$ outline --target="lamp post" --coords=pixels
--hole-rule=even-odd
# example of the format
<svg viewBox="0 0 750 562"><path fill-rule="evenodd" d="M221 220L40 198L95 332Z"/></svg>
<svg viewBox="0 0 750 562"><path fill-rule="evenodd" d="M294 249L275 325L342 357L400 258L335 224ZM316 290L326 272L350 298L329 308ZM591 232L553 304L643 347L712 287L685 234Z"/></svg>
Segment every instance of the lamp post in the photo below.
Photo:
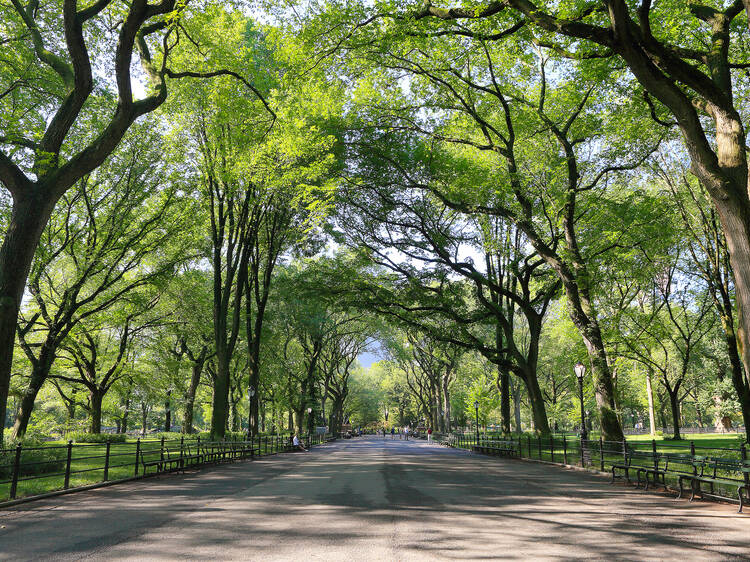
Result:
<svg viewBox="0 0 750 562"><path fill-rule="evenodd" d="M474 403L475 408L476 430L476 444L478 447L479 443L479 428L478 411L479 403L476 399Z"/></svg>
<svg viewBox="0 0 750 562"><path fill-rule="evenodd" d="M580 406L581 412L581 422L582 426L581 437L582 440L588 440L588 435L586 427L585 419L585 415L583 395L583 387L582 385L585 372L585 366L581 362L577 362L574 368L574 371L576 375L578 380L579 392Z"/></svg>

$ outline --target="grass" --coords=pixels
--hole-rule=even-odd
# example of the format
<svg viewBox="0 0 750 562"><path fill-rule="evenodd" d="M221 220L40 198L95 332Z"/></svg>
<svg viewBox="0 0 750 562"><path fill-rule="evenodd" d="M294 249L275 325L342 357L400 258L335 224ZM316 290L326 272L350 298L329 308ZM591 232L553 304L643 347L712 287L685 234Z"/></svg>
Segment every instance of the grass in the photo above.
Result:
<svg viewBox="0 0 750 562"><path fill-rule="evenodd" d="M655 440L659 450L665 450L674 449L675 451L689 449L692 441L697 449L702 448L716 449L725 448L739 448L744 441L745 435L744 433L727 434L685 434L683 439L679 440L664 439L663 437L656 437ZM650 435L636 435L627 437L628 442L637 443L651 443L652 439Z"/></svg>

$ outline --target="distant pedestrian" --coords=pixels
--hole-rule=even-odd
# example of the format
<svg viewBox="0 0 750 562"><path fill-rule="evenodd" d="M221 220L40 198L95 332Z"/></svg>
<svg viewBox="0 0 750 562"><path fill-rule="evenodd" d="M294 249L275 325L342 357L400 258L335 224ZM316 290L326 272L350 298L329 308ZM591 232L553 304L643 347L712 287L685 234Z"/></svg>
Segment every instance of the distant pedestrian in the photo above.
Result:
<svg viewBox="0 0 750 562"><path fill-rule="evenodd" d="M293 447L296 449L303 451L307 451L307 450L301 443L296 433L293 437Z"/></svg>
<svg viewBox="0 0 750 562"><path fill-rule="evenodd" d="M428 427L427 433L428 439L428 443L432 442L431 441L432 429L431 426L429 429Z"/></svg>
<svg viewBox="0 0 750 562"><path fill-rule="evenodd" d="M392 426L391 431L392 440L395 439L395 428L393 427Z"/></svg>

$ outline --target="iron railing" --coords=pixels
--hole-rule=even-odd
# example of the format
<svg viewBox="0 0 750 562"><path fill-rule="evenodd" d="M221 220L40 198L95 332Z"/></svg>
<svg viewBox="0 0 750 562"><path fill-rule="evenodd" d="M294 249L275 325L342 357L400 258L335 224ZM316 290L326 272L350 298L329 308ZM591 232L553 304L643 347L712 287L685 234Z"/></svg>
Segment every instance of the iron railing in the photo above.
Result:
<svg viewBox="0 0 750 562"><path fill-rule="evenodd" d="M12 448L0 449L0 502L28 496L36 496L59 490L65 490L97 483L131 479L143 476L143 465L169 456L178 458L191 456L203 451L225 448L241 450L254 449L259 456L274 454L291 450L291 440L288 436L274 435L259 436L250 440L207 441L185 435L179 439L139 439L130 442L84 443L69 443L53 445L26 446L19 444ZM332 440L332 435L310 434L302 437L302 442L308 447ZM205 455L206 459L217 456ZM204 460L199 464L210 464Z"/></svg>

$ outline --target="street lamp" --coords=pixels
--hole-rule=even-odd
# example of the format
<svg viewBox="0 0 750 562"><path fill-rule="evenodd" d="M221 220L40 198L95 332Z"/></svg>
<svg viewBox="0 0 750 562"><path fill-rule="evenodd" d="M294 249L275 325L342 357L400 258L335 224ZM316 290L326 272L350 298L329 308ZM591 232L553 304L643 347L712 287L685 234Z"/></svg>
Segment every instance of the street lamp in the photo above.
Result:
<svg viewBox="0 0 750 562"><path fill-rule="evenodd" d="M476 426L476 441L477 447L479 444L479 428L478 411L479 403L476 399L474 403L475 408Z"/></svg>
<svg viewBox="0 0 750 562"><path fill-rule="evenodd" d="M588 440L588 435L585 420L585 416L583 396L583 378L586 370L584 365L579 360L574 367L574 371L578 380L581 417L581 422L582 426L581 437L582 440Z"/></svg>

